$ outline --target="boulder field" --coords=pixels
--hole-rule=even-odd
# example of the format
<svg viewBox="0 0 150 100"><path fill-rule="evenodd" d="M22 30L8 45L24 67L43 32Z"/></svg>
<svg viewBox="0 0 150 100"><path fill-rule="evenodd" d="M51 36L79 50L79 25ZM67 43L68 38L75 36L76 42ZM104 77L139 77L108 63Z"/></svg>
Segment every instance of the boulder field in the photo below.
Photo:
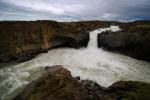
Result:
<svg viewBox="0 0 150 100"><path fill-rule="evenodd" d="M98 35L98 45L99 47L103 47L105 49L110 50L115 52L119 52L132 57L142 60L150 61L150 21L135 21L137 22L132 22L128 23L120 24L120 28L123 30L116 32L109 32L111 31L102 32L102 33Z"/></svg>
<svg viewBox="0 0 150 100"><path fill-rule="evenodd" d="M46 67L46 71L47 70L41 77L27 85L21 93L16 96L13 100L150 100L150 94L149 96L150 90L150 84L141 82L133 81L121 81L117 82L106 88L101 86L97 83L93 81L89 80L80 80L80 77L72 77L71 72L64 68L60 65L56 65L51 67Z"/></svg>

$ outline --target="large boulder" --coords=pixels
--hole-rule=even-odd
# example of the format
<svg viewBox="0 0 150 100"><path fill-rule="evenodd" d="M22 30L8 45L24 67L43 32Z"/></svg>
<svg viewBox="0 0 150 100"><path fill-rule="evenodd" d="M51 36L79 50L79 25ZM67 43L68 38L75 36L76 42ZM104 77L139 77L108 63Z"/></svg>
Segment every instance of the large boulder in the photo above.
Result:
<svg viewBox="0 0 150 100"><path fill-rule="evenodd" d="M89 96L87 91L83 88L82 88L81 84L77 79L72 77L71 72L66 69L59 65L58 66L50 67L49 67L47 72L38 79L30 84L24 89L22 93L21 93L15 98L12 100L88 100Z"/></svg>

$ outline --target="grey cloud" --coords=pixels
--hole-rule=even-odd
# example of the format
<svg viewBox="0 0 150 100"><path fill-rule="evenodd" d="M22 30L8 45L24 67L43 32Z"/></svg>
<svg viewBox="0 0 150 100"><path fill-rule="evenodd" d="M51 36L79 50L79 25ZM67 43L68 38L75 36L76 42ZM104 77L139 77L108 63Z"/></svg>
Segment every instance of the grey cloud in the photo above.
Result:
<svg viewBox="0 0 150 100"><path fill-rule="evenodd" d="M143 19L150 20L150 1L148 0L100 0L32 0L28 1L18 0L1 0L0 3L0 14L1 12L0 20L21 20L19 19L26 20L44 20L42 19L51 20L65 21L80 20L109 20L126 21L139 19Z"/></svg>

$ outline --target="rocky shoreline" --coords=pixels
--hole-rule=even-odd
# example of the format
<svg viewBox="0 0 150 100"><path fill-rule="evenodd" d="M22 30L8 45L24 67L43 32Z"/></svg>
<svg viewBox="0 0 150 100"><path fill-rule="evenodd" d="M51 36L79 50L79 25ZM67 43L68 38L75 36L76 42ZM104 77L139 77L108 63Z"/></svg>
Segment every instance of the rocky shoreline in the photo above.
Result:
<svg viewBox="0 0 150 100"><path fill-rule="evenodd" d="M142 82L132 81L121 81L117 82L106 88L101 86L97 83L93 81L89 80L80 80L80 77L72 77L71 72L64 68L60 65L56 65L51 67L46 67L47 72L45 73L39 78L26 86L22 92L12 100L149 100L150 98L149 94L150 92L150 84Z"/></svg>

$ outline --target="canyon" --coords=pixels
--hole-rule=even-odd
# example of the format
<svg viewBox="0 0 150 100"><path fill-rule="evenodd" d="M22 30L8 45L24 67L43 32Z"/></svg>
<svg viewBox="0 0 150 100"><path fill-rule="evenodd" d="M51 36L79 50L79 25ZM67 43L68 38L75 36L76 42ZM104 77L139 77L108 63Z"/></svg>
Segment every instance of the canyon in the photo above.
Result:
<svg viewBox="0 0 150 100"><path fill-rule="evenodd" d="M150 30L149 25L150 25L149 21L139 21L124 23L119 22L99 21L66 22L44 21L2 21L0 24L0 62L1 60L0 67L0 96L2 100L10 100L14 97L14 100L33 100L35 99L40 100L44 98L48 100L67 100L73 100L116 100L114 99L120 100L124 99L131 100L138 100L140 99L149 100L149 96L146 94L149 94L150 71L149 54L149 38L148 40ZM12 59L14 61L18 61L18 63L11 63ZM143 54L143 56L138 56L139 54ZM117 26L111 26L113 25L119 25Z"/></svg>
<svg viewBox="0 0 150 100"><path fill-rule="evenodd" d="M82 47L86 47L89 40L89 36L88 32L89 30L93 30L97 28L104 27L108 24L107 23L109 24L109 22L93 21L81 22L65 22L47 21L1 21L0 24L0 50L0 61L2 62L6 62L12 59L14 59L20 62L29 60L34 57L35 57L36 54L46 52L50 49L52 48L64 46L62 47L66 47L65 46L77 48Z"/></svg>
<svg viewBox="0 0 150 100"><path fill-rule="evenodd" d="M122 30L118 32L104 32L104 35L103 33L98 36L99 47L103 46L104 47L110 50L120 52L129 56L139 59L149 61L150 59L149 50L150 52L149 36L150 38L150 22L148 21L138 21L125 23L125 22L102 21L91 21L69 22L65 22L47 21L42 20L44 21L37 20L39 21L0 21L0 54L0 62L6 62L12 60L16 60L19 62L21 62L29 60L37 55L37 54L46 52L50 49L58 47L71 47L75 48L86 47L88 43L89 39L89 31L100 28L107 27L111 25L119 25Z"/></svg>

